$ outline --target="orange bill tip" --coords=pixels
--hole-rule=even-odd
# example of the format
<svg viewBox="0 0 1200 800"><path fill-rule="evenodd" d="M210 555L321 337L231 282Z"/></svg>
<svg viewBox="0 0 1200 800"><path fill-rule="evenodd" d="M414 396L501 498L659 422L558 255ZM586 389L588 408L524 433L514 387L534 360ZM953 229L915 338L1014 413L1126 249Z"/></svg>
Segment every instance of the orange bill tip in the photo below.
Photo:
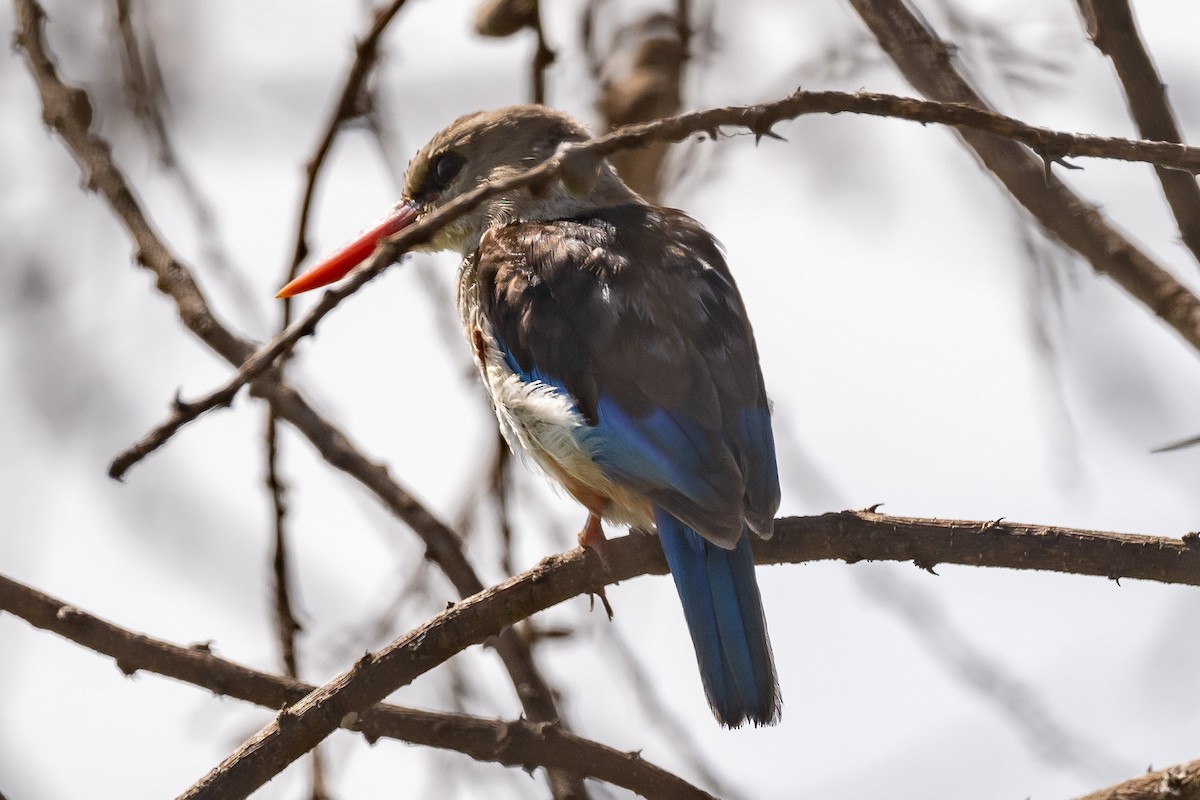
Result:
<svg viewBox="0 0 1200 800"><path fill-rule="evenodd" d="M379 242L409 226L416 218L416 207L403 202L377 223L360 234L322 261L284 286L277 294L277 298L288 298L332 283L342 278L374 252Z"/></svg>

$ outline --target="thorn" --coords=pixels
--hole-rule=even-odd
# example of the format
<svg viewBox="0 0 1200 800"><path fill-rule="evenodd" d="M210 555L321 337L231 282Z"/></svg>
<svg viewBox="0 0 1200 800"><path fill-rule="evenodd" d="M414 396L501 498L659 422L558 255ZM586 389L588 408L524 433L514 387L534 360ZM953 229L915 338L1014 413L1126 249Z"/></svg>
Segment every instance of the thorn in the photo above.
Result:
<svg viewBox="0 0 1200 800"><path fill-rule="evenodd" d="M878 502L880 503L875 503L863 509L861 509L859 513L874 514L880 513L878 510L886 504L882 502Z"/></svg>
<svg viewBox="0 0 1200 800"><path fill-rule="evenodd" d="M1108 578L1119 586L1121 585L1120 582L1122 576L1118 575L1109 575Z"/></svg>
<svg viewBox="0 0 1200 800"><path fill-rule="evenodd" d="M763 138L768 138L786 142L785 138L775 133L772 129L774 122L763 120L757 120L751 124L751 130L755 136L756 146L760 144Z"/></svg>
<svg viewBox="0 0 1200 800"><path fill-rule="evenodd" d="M937 563L936 561L928 562L922 560L918 558L913 560L913 564L920 569L936 576L940 577L935 570Z"/></svg>
<svg viewBox="0 0 1200 800"><path fill-rule="evenodd" d="M1003 516L996 519L982 524L980 533L985 533L991 530L997 529L1002 527L1002 524L1005 519Z"/></svg>
<svg viewBox="0 0 1200 800"><path fill-rule="evenodd" d="M212 655L214 640L209 639L201 642L196 642L188 645L188 649L208 655Z"/></svg>

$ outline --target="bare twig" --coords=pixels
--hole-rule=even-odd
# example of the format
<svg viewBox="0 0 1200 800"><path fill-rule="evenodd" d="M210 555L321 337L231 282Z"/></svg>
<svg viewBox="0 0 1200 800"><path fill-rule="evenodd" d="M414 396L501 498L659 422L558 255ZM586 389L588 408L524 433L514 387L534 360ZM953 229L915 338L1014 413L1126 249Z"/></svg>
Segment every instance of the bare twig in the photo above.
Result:
<svg viewBox="0 0 1200 800"><path fill-rule="evenodd" d="M712 796L632 753L625 753L576 736L550 723L492 721L466 715L431 712L381 704L369 708L346 727L362 732L370 742L384 737L463 753L477 760L530 770L536 767L565 768L630 790L644 797L692 798L699 800ZM126 676L145 670L274 710L296 702L316 688L300 681L263 673L213 655L208 644L182 647L123 629L64 602L0 575L0 610L13 614L34 626L62 636L100 654L111 657Z"/></svg>
<svg viewBox="0 0 1200 800"><path fill-rule="evenodd" d="M514 543L509 504L509 494L511 486L511 468L513 464L512 453L502 433L498 429L495 440L495 455L488 478L487 492L494 504L497 523L500 535L501 547L500 565L505 576L513 573L512 553Z"/></svg>
<svg viewBox="0 0 1200 800"><path fill-rule="evenodd" d="M324 316L413 247L428 241L439 229L498 194L553 180L564 168L601 159L611 153L657 141L680 141L699 132L716 138L721 128L740 127L760 137L773 136L773 125L808 113L857 113L945 124L969 131L982 131L1014 141L1010 142L964 134L971 141L992 142L1021 168L1020 199L1030 207L1045 212L1044 223L1156 313L1196 348L1200 350L1200 300L1106 224L1045 170L1053 160L1069 156L1087 156L1153 163L1200 171L1200 149L1185 145L1073 134L1035 127L979 107L868 93L798 92L781 100L754 106L716 108L622 128L603 136L564 147L550 159L521 173L486 184L457 197L389 239L341 285L327 291L309 312L247 359L226 384L194 402L177 401L170 417L114 460L109 470L116 478L167 441L175 432L207 411L230 405L241 387L266 370L300 339L312 334ZM1053 218L1044 207L1046 191L1073 203L1073 215ZM1013 142L1022 142L1041 154L1042 161ZM1035 175L1038 186L1028 185Z"/></svg>
<svg viewBox="0 0 1200 800"><path fill-rule="evenodd" d="M1133 118L1143 139L1172 142L1184 142L1167 95L1166 88L1141 38L1128 0L1078 0L1090 36L1098 49L1110 58L1121 82ZM1194 176L1156 166L1156 171L1166 199L1175 216L1182 240L1196 258L1200 259L1200 186Z"/></svg>
<svg viewBox="0 0 1200 800"><path fill-rule="evenodd" d="M481 642L498 631L562 601L638 575L666 573L666 563L656 538L634 534L609 541L606 569L581 549L546 558L532 569L455 605L377 652L366 654L349 670L287 709L181 796L181 800L246 796L326 737L348 716L368 707L465 648ZM778 519L773 539L753 542L758 563L793 563L822 559L911 561L926 570L940 563L1032 569L1200 585L1200 548L1194 541L996 522L968 522L891 517L868 512L841 512L806 518Z"/></svg>
<svg viewBox="0 0 1200 800"><path fill-rule="evenodd" d="M1077 800L1200 800L1200 760L1195 760L1161 770L1151 771L1129 780L1077 798Z"/></svg>

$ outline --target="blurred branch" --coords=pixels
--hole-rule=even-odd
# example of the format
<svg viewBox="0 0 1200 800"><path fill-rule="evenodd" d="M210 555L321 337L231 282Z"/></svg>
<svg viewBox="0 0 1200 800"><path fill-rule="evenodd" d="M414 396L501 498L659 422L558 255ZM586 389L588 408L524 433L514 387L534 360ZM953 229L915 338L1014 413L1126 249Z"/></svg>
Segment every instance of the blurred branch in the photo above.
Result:
<svg viewBox="0 0 1200 800"><path fill-rule="evenodd" d="M175 302L182 324L232 365L242 364L253 354L253 345L235 334L216 318L188 269L158 237L113 158L108 143L90 131L93 111L86 91L62 83L42 41L43 11L34 0L14 0L18 22L17 47L23 51L42 100L44 122L61 136L85 175L85 185L100 194L128 231L137 249L137 261L156 275L156 287ZM277 415L301 432L328 463L354 477L374 494L396 516L421 537L426 546L426 558L438 565L463 598L483 590L483 585L464 553L459 537L392 478L386 466L372 461L359 451L342 431L316 412L298 392L284 382L273 366L251 383L251 392L271 403ZM505 666L527 717L536 722L559 719L555 699L536 665L528 645L515 630L505 630L492 643Z"/></svg>
<svg viewBox="0 0 1200 800"><path fill-rule="evenodd" d="M365 84L376 62L379 42L390 23L405 4L406 0L393 0L386 6L378 10L370 28L355 45L355 56L345 80L340 95L312 157L305 165L306 183L303 191L299 220L291 265L289 272L289 280L295 277L297 269L309 252L307 237L313 199L318 176L335 138L343 123L360 115L360 102Z"/></svg>
<svg viewBox="0 0 1200 800"><path fill-rule="evenodd" d="M215 275L226 283L239 305L250 314L259 315L261 306L254 301L248 284L235 268L222 240L214 211L191 172L180 158L166 121L169 99L152 35L139 36L134 26L133 0L113 0L114 24L119 41L125 92L134 117L142 123L156 147L158 160L163 169L177 180L181 194L195 221L203 259Z"/></svg>
<svg viewBox="0 0 1200 800"><path fill-rule="evenodd" d="M1128 0L1077 0L1089 34L1097 48L1111 60L1122 84L1129 108L1142 138L1170 142L1184 142L1167 96L1166 88L1140 35ZM1195 176L1156 166L1156 171L1166 199L1174 214L1183 241L1196 258L1200 259L1200 187Z"/></svg>
<svg viewBox="0 0 1200 800"><path fill-rule="evenodd" d="M498 428L494 440L495 453L489 474L486 491L494 505L501 543L500 565L504 575L511 575L513 571L512 553L514 544L509 503L509 495L512 477L513 454L502 432Z"/></svg>
<svg viewBox="0 0 1200 800"><path fill-rule="evenodd" d="M1131 767L1128 760L1119 758L1098 742L1092 741L1058 720L1033 687L1011 673L954 623L950 615L911 581L903 581L896 570L873 570L854 573L858 584L872 599L905 622L919 644L955 678L991 704L1013 725L1032 753L1047 763L1060 768L1066 767L1082 775L1099 779L1124 772Z"/></svg>
<svg viewBox="0 0 1200 800"><path fill-rule="evenodd" d="M288 677L299 678L299 672L295 636L303 628L296 619L292 606L286 528L286 489L279 475L278 429L277 418L269 406L266 430L266 485L271 499L273 514L273 548L272 559L273 593L277 634L285 673Z"/></svg>
<svg viewBox="0 0 1200 800"><path fill-rule="evenodd" d="M660 12L651 12L618 31L605 58L598 109L608 130L674 115L682 108L682 85L687 56L685 38L690 37L686 20ZM612 155L610 162L624 181L639 194L651 202L659 202L664 190L663 167L670 145L663 141L646 147L624 150ZM678 13L687 14L687 2L680 0Z"/></svg>
<svg viewBox="0 0 1200 800"><path fill-rule="evenodd" d="M641 758L638 753L625 753L568 733L555 724L542 722L488 720L467 715L439 713L381 704L370 707L343 726L361 732L371 743L383 737L463 753L475 759L530 770L537 767L568 769L622 787L645 797L712 798L708 794ZM213 655L209 644L182 647L129 631L4 576L0 574L0 609L19 617L35 627L53 632L101 655L112 657L125 676L145 670L211 690L215 695L232 697L274 710L297 702L317 688L297 680L263 673Z"/></svg>
<svg viewBox="0 0 1200 800"><path fill-rule="evenodd" d="M481 36L496 38L506 38L526 29L533 31L536 45L530 67L531 103L546 104L546 70L555 62L556 54L548 45L541 14L540 0L483 0L477 9L474 20L474 31Z"/></svg>
<svg viewBox="0 0 1200 800"><path fill-rule="evenodd" d="M1194 436L1186 439L1175 441L1171 443L1154 448L1151 453L1161 453L1170 452L1186 448L1200 444L1200 436Z"/></svg>
<svg viewBox="0 0 1200 800"><path fill-rule="evenodd" d="M1076 799L1083 800L1200 800L1200 760L1195 760L1156 771L1149 771L1145 774Z"/></svg>
<svg viewBox="0 0 1200 800"><path fill-rule="evenodd" d="M367 653L349 670L288 708L181 796L181 800L246 796L328 736L348 714L367 708L460 651L533 614L564 601L643 574L665 574L666 564L656 537L634 534L610 540L604 570L597 556L579 549L546 558L529 570L462 601L374 653ZM826 559L911 561L927 571L941 563L1043 570L1110 577L1133 577L1169 583L1200 585L1200 545L1195 534L1185 540L997 522L968 522L894 517L863 511L779 519L772 540L754 542L757 563L795 563Z"/></svg>
<svg viewBox="0 0 1200 800"><path fill-rule="evenodd" d="M781 100L754 106L716 108L621 128L606 135L566 146L541 164L507 178L487 183L446 203L380 244L373 255L337 287L327 290L305 315L245 360L226 384L193 402L176 399L171 416L114 460L109 473L117 477L162 445L181 428L207 411L230 405L241 387L266 370L301 339L314 333L319 321L341 302L384 271L405 252L430 240L438 230L491 198L515 189L547 183L564 171L587 173L611 153L659 141L677 142L699 132L718 139L722 127L744 128L758 137L780 138L771 130L777 123L811 113L857 113L945 124L959 128L976 150L1003 153L1013 168L996 167L1011 175L1010 190L1054 232L1168 323L1194 347L1200 350L1200 301L1104 221L1050 174L1051 162L1073 155L1163 164L1200 171L1200 147L1068 133L1035 127L991 111L957 102L934 102L881 94L801 91ZM1041 156L1030 155L1016 144L969 134L975 129L1026 144ZM1072 209L1069 214L1047 207L1048 193Z"/></svg>
<svg viewBox="0 0 1200 800"><path fill-rule="evenodd" d="M545 104L547 95L546 84L546 73L548 69L556 60L556 53L548 46L541 14L541 6L539 0L533 0L534 16L533 28L536 36L536 46L531 65L532 102L536 104Z"/></svg>
<svg viewBox="0 0 1200 800"><path fill-rule="evenodd" d="M1050 172L1051 160L1069 154L1029 142L1037 156L1014 142L991 136L984 127L959 126L959 134L1012 196L1048 231L1090 263L1096 273L1109 276L1127 292L1173 328L1194 348L1200 351L1200 300L1106 221L1103 215L1075 194ZM990 115L995 114L953 66L953 49L936 37L902 0L850 0L853 6L906 78L919 91L935 99ZM1200 149L1160 142L1143 145L1196 154ZM1150 158L1150 163L1166 164ZM1185 169L1195 173L1194 165Z"/></svg>
<svg viewBox="0 0 1200 800"><path fill-rule="evenodd" d="M279 421L272 407L267 406L265 443L266 455L266 486L273 510L271 577L276 632L285 677L299 679L300 672L296 638L302 627L296 618L292 602L292 586L286 518L287 514L286 497L287 489L279 474ZM318 747L312 751L310 768L311 784L310 800L329 800L322 750Z"/></svg>
<svg viewBox="0 0 1200 800"><path fill-rule="evenodd" d="M727 784L717 771L723 764L706 753L699 744L695 730L667 705L640 661L635 649L623 637L618 627L603 619L597 626L608 644L611 655L601 656L609 672L624 671L626 684L632 690L638 709L658 731L661 738L671 743L678 755L699 778L724 800L743 800L743 796Z"/></svg>

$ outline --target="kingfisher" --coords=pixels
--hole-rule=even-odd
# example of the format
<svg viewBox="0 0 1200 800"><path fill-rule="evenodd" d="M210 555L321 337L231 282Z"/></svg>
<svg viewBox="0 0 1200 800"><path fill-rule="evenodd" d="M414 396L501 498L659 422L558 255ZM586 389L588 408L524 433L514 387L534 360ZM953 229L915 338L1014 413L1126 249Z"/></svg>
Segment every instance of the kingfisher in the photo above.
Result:
<svg viewBox="0 0 1200 800"><path fill-rule="evenodd" d="M578 541L604 555L602 520L648 531L656 530L680 598L708 702L718 722L729 727L774 725L781 715L781 698L749 537L771 537L780 494L769 406L751 325L721 247L712 235L683 211L650 204L628 187L606 161L593 178L501 193L446 225L417 250L460 252L456 297L461 323L506 440L589 512ZM587 128L562 112L534 104L463 115L416 153L406 172L403 198L381 222L284 287L277 296L287 297L337 281L368 256L380 241L480 185L525 171L553 156L562 145L591 138Z"/></svg>

